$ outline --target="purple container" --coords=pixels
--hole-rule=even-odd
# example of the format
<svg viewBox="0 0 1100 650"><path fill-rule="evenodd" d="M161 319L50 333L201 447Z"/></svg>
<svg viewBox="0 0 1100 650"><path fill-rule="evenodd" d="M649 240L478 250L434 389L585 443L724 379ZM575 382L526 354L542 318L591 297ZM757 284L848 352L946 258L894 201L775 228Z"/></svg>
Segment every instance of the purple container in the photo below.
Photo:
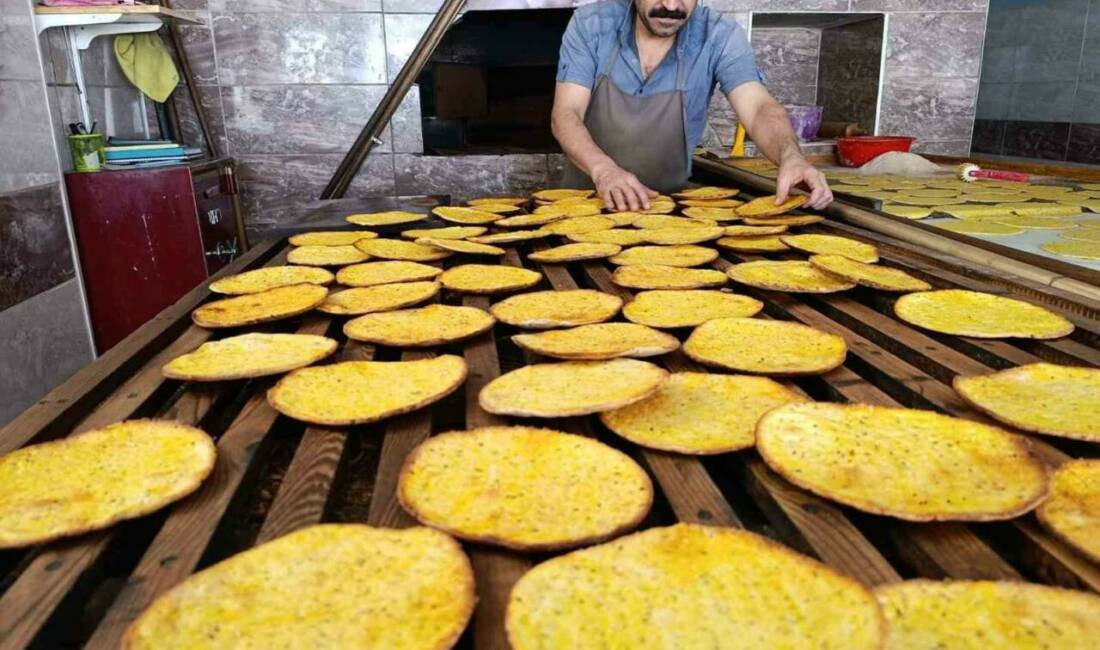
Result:
<svg viewBox="0 0 1100 650"><path fill-rule="evenodd" d="M786 105L785 107L789 113L792 127L797 137L805 143L815 139L821 126L823 111L822 106Z"/></svg>

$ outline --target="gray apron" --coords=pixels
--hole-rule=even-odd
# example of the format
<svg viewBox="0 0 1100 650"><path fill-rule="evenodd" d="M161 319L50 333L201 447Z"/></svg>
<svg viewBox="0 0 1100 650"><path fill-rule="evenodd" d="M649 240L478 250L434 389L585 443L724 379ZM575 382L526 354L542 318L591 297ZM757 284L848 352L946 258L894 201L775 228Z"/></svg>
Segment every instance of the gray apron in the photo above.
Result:
<svg viewBox="0 0 1100 650"><path fill-rule="evenodd" d="M610 71L620 54L621 42L616 36L615 46L600 72L587 109L584 123L595 143L621 167L635 174L644 185L661 193L676 192L686 187L690 172L685 137L682 60L677 56L677 77L675 90L647 96L632 95L621 90L610 78ZM567 159L562 187L592 189L592 180Z"/></svg>

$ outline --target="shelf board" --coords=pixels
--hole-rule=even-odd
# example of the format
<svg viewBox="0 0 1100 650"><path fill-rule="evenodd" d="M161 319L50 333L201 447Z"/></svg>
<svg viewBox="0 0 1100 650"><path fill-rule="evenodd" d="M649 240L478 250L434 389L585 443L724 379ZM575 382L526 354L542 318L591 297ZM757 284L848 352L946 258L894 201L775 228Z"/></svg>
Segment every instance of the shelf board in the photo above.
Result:
<svg viewBox="0 0 1100 650"><path fill-rule="evenodd" d="M35 5L35 14L52 16L63 15L118 14L121 20L125 20L124 16L153 16L172 19L187 23L200 24L200 21L194 19L183 12L155 5L136 4L132 5L78 6L53 6Z"/></svg>

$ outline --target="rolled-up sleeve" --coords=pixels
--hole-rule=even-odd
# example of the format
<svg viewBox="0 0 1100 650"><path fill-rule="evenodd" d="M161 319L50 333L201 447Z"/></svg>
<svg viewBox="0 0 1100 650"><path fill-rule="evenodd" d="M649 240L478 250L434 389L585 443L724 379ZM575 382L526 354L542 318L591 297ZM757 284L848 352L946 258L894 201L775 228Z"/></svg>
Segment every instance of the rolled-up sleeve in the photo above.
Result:
<svg viewBox="0 0 1100 650"><path fill-rule="evenodd" d="M731 20L732 25L729 30L727 39L718 59L715 76L720 86L721 91L725 96L742 84L752 81L766 81L756 65L753 52L743 29L736 23Z"/></svg>
<svg viewBox="0 0 1100 650"><path fill-rule="evenodd" d="M594 85L597 72L596 51L596 44L587 32L586 22L579 11L574 13L564 33L560 50L557 78L557 82L570 82L590 88Z"/></svg>

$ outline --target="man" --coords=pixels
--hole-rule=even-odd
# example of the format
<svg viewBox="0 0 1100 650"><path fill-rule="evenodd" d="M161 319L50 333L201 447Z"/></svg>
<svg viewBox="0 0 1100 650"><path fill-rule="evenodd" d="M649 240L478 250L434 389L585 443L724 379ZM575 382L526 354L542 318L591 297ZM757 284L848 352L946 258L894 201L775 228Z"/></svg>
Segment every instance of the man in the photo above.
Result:
<svg viewBox="0 0 1100 650"><path fill-rule="evenodd" d="M552 118L552 130L568 159L563 187L594 187L606 204L619 211L647 209L652 196L682 189L690 177L692 152L702 135L711 94L716 81L758 148L778 166L777 203L786 199L792 187L803 184L811 190L810 205L821 210L833 200L825 178L802 155L786 111L765 89L743 29L734 21L697 5L698 0L602 0L577 8L563 38Z"/></svg>

